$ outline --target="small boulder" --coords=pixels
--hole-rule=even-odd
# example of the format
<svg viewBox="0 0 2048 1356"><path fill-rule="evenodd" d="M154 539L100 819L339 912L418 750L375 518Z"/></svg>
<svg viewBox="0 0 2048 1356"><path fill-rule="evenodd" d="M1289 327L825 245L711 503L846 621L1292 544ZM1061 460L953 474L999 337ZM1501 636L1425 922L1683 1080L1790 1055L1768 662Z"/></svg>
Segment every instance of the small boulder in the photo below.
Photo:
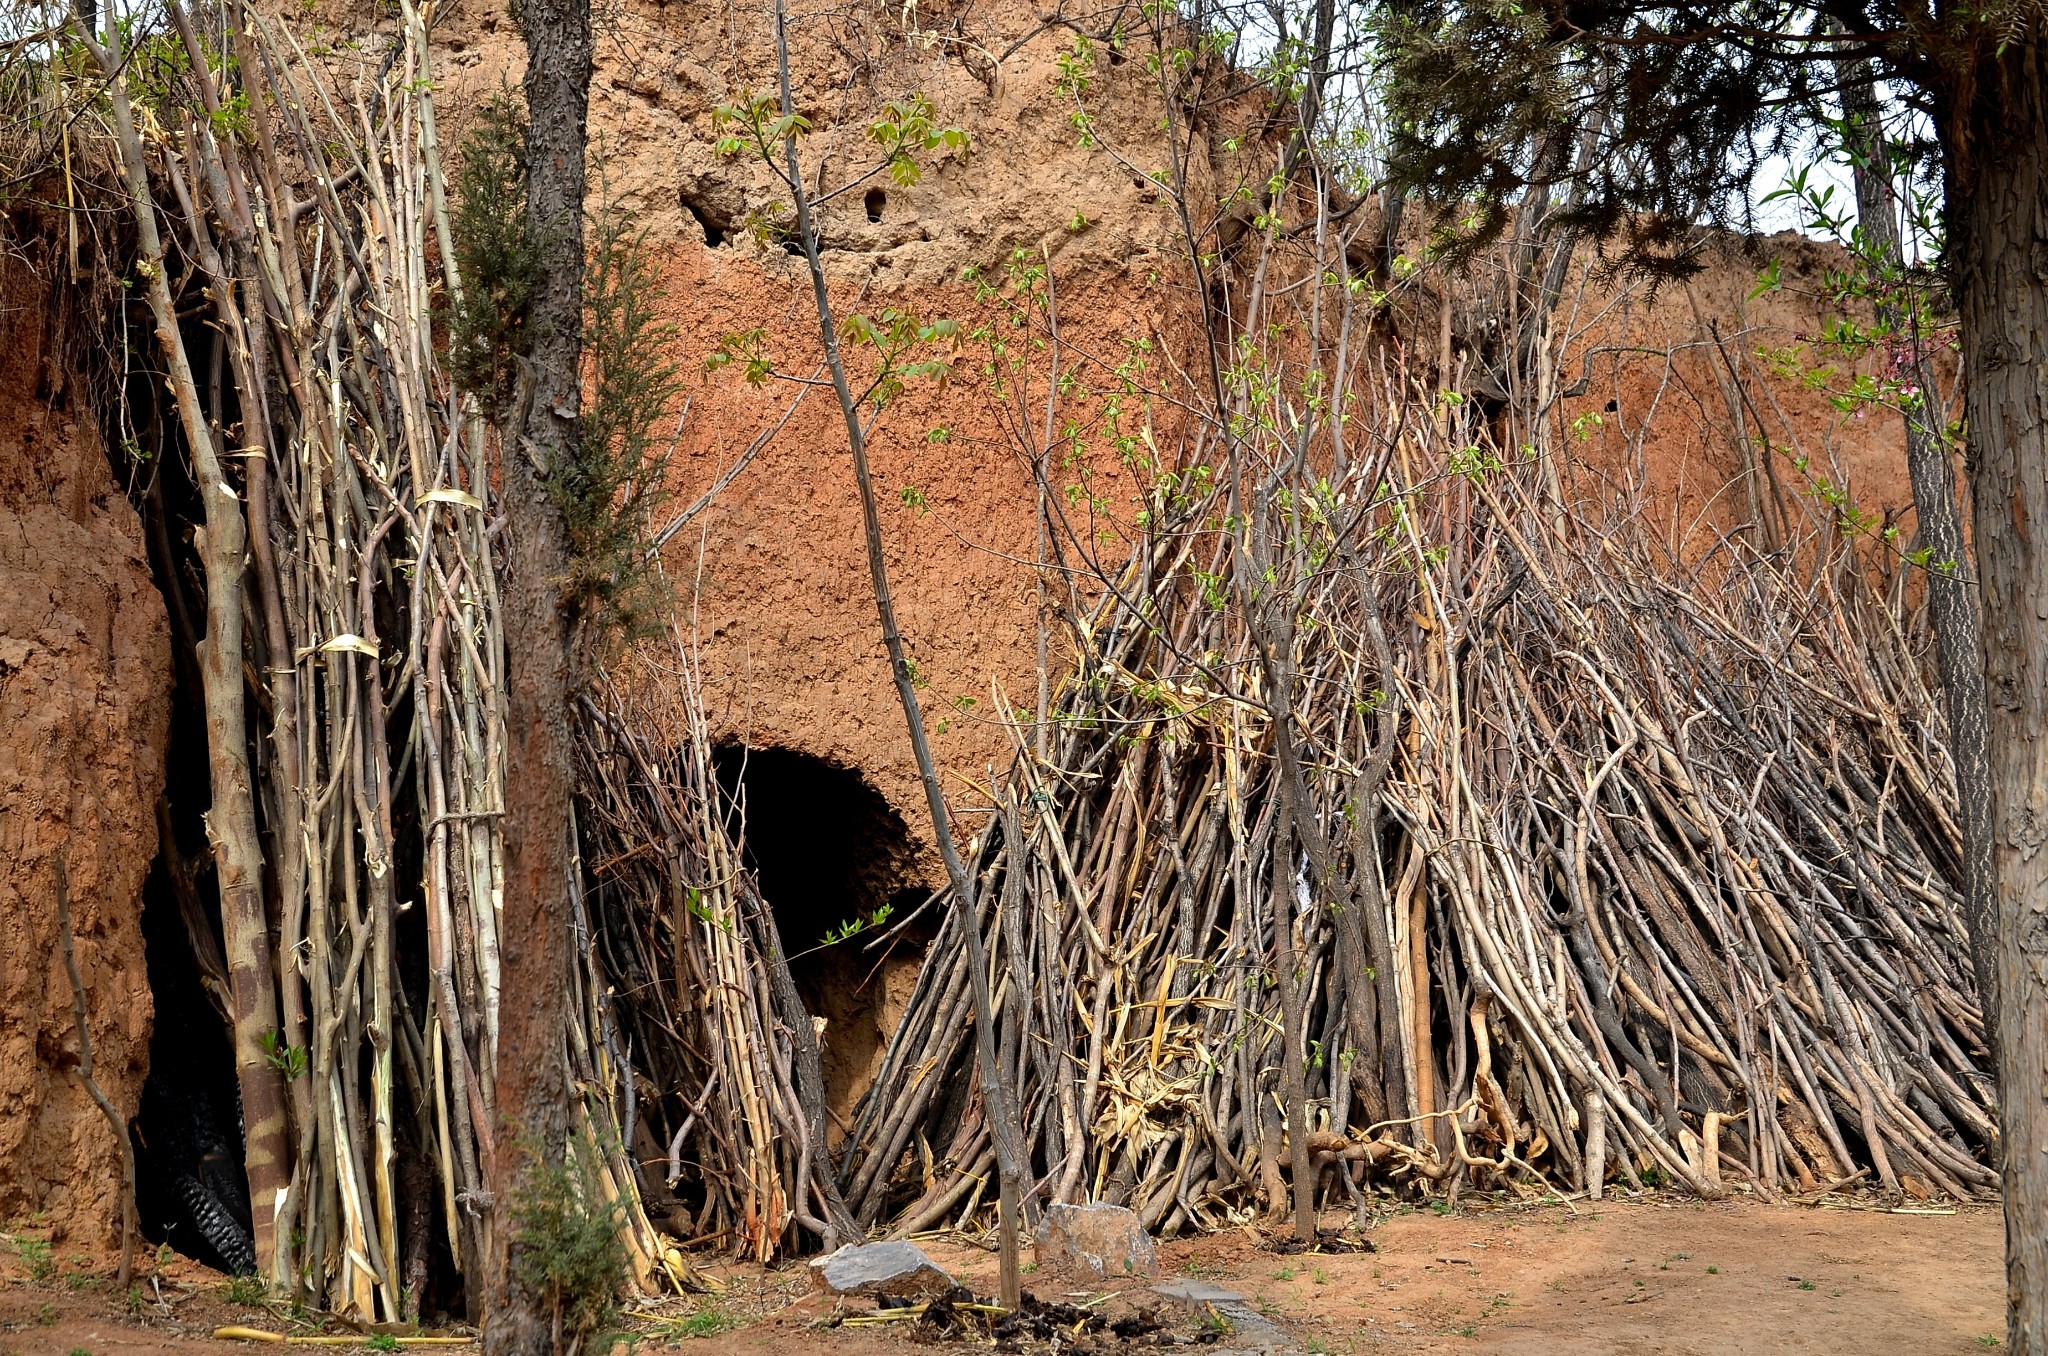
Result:
<svg viewBox="0 0 2048 1356"><path fill-rule="evenodd" d="M1053 1273L1101 1279L1122 1276L1151 1276L1157 1273L1156 1247L1133 1210L1104 1203L1092 1203L1084 1205L1055 1204L1048 1207L1035 1240L1035 1256L1040 1266Z"/></svg>
<svg viewBox="0 0 2048 1356"><path fill-rule="evenodd" d="M913 1243L898 1240L847 1245L810 1263L814 1288L837 1294L902 1299L930 1298L943 1294L953 1286L952 1278Z"/></svg>

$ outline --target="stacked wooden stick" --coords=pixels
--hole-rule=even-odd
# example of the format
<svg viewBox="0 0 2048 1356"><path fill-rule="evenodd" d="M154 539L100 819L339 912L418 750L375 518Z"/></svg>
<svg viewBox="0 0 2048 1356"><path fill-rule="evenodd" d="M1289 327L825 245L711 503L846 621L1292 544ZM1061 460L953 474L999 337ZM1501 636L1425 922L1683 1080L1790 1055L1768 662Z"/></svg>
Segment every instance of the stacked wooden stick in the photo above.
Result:
<svg viewBox="0 0 2048 1356"><path fill-rule="evenodd" d="M1158 478L1130 561L1074 591L1071 672L1039 732L995 689L1017 753L971 850L1008 1085L1017 1091L1040 1202L1101 1196L1131 1202L1154 1229L1219 1227L1278 1204L1302 1162L1328 1199L1360 1203L1369 1191L1600 1190L1608 1180L1780 1197L1861 1181L1908 1196L1989 1192L1992 1094L1959 916L1952 778L1904 584L1827 536L1760 558L1735 540L1702 568L1667 559L1628 515L1566 503L1550 459L1525 460L1382 369L1356 420L1294 432L1280 380L1271 419L1251 410L1249 358L1171 473ZM143 252L178 417L156 452L191 460L215 547L232 520L249 535L246 598L239 549L207 561L210 747L255 772L245 824L215 804L225 955L200 927L193 943L237 1033L262 1267L310 1302L396 1320L418 1305L437 1242L467 1275L488 1229L504 763L490 437L445 371L428 324L434 290L455 291L422 22L408 6L370 59L345 71L240 7L151 38L189 113L147 138L96 102L137 67L115 49L79 101L131 165L128 209L165 222L168 243ZM824 1143L818 1052L776 932L719 801L687 646L583 707L583 893L570 896L584 960L566 1047L594 1172L646 1284L683 1273L639 1196L659 1194L670 1230L763 1258L850 1232L970 1222L993 1202L993 1146L974 1084L965 950L949 911L845 1142ZM192 378L180 314L201 314L221 337L207 390ZM247 663L219 658L246 607ZM1334 369L1361 362L1345 328Z"/></svg>
<svg viewBox="0 0 2048 1356"><path fill-rule="evenodd" d="M202 670L213 800L206 817L219 910L201 895L204 862L173 870L195 960L234 1035L254 1233L224 1250L306 1303L385 1322L459 1300L505 1211L490 1200L500 984L496 903L503 883L503 645L494 533L496 439L446 370L432 318L463 286L454 266L425 22L409 4L359 46L308 53L293 30L250 5L170 5L135 16L94 6L50 15L50 33L84 45L100 68L88 78L54 59L26 87L42 104L9 129L76 141L78 174L65 177L72 245L104 261L115 336L107 424L132 436L158 504L200 500L192 570L165 544L173 618ZM585 986L561 1052L577 1083L592 1192L618 1205L619 1228L643 1286L685 1271L642 1213L612 1110L619 1069L601 988ZM126 300L110 279L133 254L134 293L148 295L156 334L129 334ZM90 225L102 204L137 226L138 244Z"/></svg>
<svg viewBox="0 0 2048 1356"><path fill-rule="evenodd" d="M1602 528L1541 498L1534 468L1443 471L1444 449L1414 424L1346 478L1297 484L1296 545L1295 737L1333 860L1319 879L1306 853L1272 851L1282 801L1270 694L1228 579L1235 554L1216 494L1156 504L1162 524L1076 625L1083 659L1061 690L1047 756L1035 758L1023 711L1010 722L1017 756L973 853L1001 1018L1004 1076L1019 1093L1041 1201L1121 1199L1162 1231L1226 1226L1284 1199L1292 1134L1305 1134L1325 1202L1363 1204L1369 1192L1594 1191L1610 1182L1779 1199L1861 1181L1908 1198L1988 1194L1992 1093L1954 884L1958 851L1937 705L1912 642L1900 578L1871 576L1835 547L1771 561L1736 555L1689 573L1627 522ZM705 806L704 725L643 712L638 727L690 730L666 775L632 753L639 785L683 788L659 835L615 832L591 862L599 878L642 871L630 948L606 959L636 1032L635 1063L655 1090L639 1111L666 1137L672 1185L701 1173L701 1231L744 1230L758 1256L777 1231L757 1164L784 1134L775 1184L805 1181L787 1030L768 975L773 923L734 900L752 892ZM901 1233L972 1222L992 1204L993 1149L973 1085L964 950L944 923L834 1170L863 1226ZM1276 902L1291 930L1305 1039L1286 1048L1272 936ZM1390 709L1400 738L1372 804L1355 797ZM636 844L684 843L681 874L628 865ZM1290 1124L1279 1074L1291 1058L1305 1074L1307 1124ZM1344 963L1343 913L1370 908L1363 967ZM1383 658L1362 612L1367 600L1390 634Z"/></svg>
<svg viewBox="0 0 2048 1356"><path fill-rule="evenodd" d="M1596 1190L1609 1176L1714 1195L1738 1185L1768 1198L1867 1180L1914 1197L1989 1193L1992 1090L1954 886L1958 847L1937 711L1891 598L1851 570L1808 571L1753 559L1688 579L1629 526L1605 531L1523 495L1528 474L1497 469L1386 488L1389 460L1444 464L1411 425L1407 445L1337 484L1301 482L1292 526L1329 565L1300 580L1295 722L1324 831L1342 855L1319 881L1305 853L1271 860L1280 803L1271 711L1244 618L1218 584L1235 555L1219 534L1200 530L1151 542L1081 627L1087 654L1064 694L1051 756L1020 755L978 848L1010 1064L1048 1199L1126 1199L1156 1228L1220 1226L1280 1192L1282 1134L1305 1133L1327 1186ZM957 952L942 935L863 1114L842 1174L862 1218L916 1228L971 1214L990 1164L984 1127L942 1092L967 1053ZM1291 915L1307 1040L1284 1049L1270 925L1276 902ZM1401 710L1400 747L1374 804L1351 799L1385 702ZM1377 908L1376 946L1362 974L1343 964L1338 924L1346 908ZM1281 1126L1280 1064L1307 1071L1309 1124ZM1391 668L1379 663L1358 615L1361 590L1396 625ZM1221 502L1186 505L1187 522L1219 521Z"/></svg>
<svg viewBox="0 0 2048 1356"><path fill-rule="evenodd" d="M580 837L586 869L594 885L586 972L590 991L610 993L629 1077L610 1085L622 1144L632 1150L649 1207L678 1235L721 1241L736 1253L764 1261L810 1237L829 1238L831 1162L814 1129L822 1117L822 1080L815 1034L790 977L782 944L752 874L742 869L743 829L729 814L710 767L711 742L699 697L695 657L678 643L661 662L643 652L635 677L584 701L579 731L583 789Z"/></svg>

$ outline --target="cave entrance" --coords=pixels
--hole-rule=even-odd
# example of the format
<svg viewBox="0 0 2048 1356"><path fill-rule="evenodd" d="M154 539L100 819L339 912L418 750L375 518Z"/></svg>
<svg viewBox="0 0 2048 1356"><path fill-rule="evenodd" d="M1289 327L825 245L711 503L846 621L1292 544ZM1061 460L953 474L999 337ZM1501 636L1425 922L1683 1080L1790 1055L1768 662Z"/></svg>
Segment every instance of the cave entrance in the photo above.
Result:
<svg viewBox="0 0 2048 1356"><path fill-rule="evenodd" d="M221 1271L243 1275L255 1269L239 1090L233 1053L228 972L217 904L218 889L203 820L211 799L204 710L194 653L176 647L164 786L157 805L158 850L143 888L141 927L154 1012L148 1070L130 1132L136 1155L137 1222L145 1238Z"/></svg>
<svg viewBox="0 0 2048 1356"><path fill-rule="evenodd" d="M185 1256L232 1275L255 1270L239 1096L227 1009L226 976L217 921L202 904L199 885L173 840L160 852L146 884L141 921L154 1010L148 1072L130 1132L136 1155L136 1196L139 1231L152 1244L165 1244ZM165 834L174 833L167 813L161 817Z"/></svg>
<svg viewBox="0 0 2048 1356"><path fill-rule="evenodd" d="M203 686L198 654L205 625L204 573L193 533L205 516L169 396L142 366L118 375L130 423L101 430L113 470L140 516L150 571L170 619L172 672L163 786L157 805L158 850L142 890L141 928L154 1013L147 1074L129 1130L135 1152L137 1223L144 1238L218 1270L246 1275L255 1264L244 1156L244 1134L229 1015L228 975L218 907L218 888L204 820L212 799ZM223 352L200 320L186 321L185 341L199 389L218 392L220 428L238 422L231 385L219 379Z"/></svg>
<svg viewBox="0 0 2048 1356"><path fill-rule="evenodd" d="M852 920L872 918L882 908L890 910L890 928L909 917L931 893L916 869L916 854L903 820L857 770L785 748L726 745L714 749L713 762L722 794L743 839L743 863L756 873L762 897L777 925L799 995L813 1018L822 1020L821 1060L826 1084L830 1142L835 1145L851 1130L856 1108L877 1074L889 1040L904 1010L933 932L921 919L899 930L884 947L868 949L877 932L827 946L825 938Z"/></svg>

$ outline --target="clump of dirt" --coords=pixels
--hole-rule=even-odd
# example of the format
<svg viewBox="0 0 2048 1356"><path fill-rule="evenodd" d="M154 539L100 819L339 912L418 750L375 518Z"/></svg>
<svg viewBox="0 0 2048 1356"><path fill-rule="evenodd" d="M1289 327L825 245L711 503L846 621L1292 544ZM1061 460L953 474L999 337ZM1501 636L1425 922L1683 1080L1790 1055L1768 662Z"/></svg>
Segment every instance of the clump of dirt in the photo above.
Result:
<svg viewBox="0 0 2048 1356"><path fill-rule="evenodd" d="M156 850L155 801L163 781L171 664L163 599L153 585L137 516L119 490L69 364L61 327L62 302L28 264L39 242L31 236L0 256L0 644L0 1220L39 1215L57 1244L100 1246L118 1229L120 1169L115 1135L71 1072L78 1060L72 989L60 958L54 863L62 852L68 869L76 958L85 988L96 1079L118 1108L133 1114L144 1078L152 1008L140 928L141 890Z"/></svg>
<svg viewBox="0 0 2048 1356"><path fill-rule="evenodd" d="M1126 1346L1161 1332L1167 1327L1150 1307L1117 1317L1073 1304L1044 1301L1028 1293L1023 1295L1016 1311L1002 1314L993 1300L977 1296L966 1287L958 1286L927 1304L912 1333L925 1340L991 1339L999 1352L1022 1352L1032 1343L1057 1344L1055 1349L1083 1356L1121 1352Z"/></svg>
<svg viewBox="0 0 2048 1356"><path fill-rule="evenodd" d="M1014 1312L968 1287L957 1284L943 1294L927 1300L881 1299L875 1309L864 1314L836 1315L824 1325L834 1327L876 1323L897 1327L915 1343L945 1345L963 1343L978 1347L991 1344L1000 1352L1026 1352L1049 1346L1053 1351L1078 1356L1118 1356L1133 1348L1154 1348L1174 1342L1155 1305L1123 1306L1115 1310L1045 1300L1026 1292ZM1182 1337L1187 1345L1216 1342L1224 1329L1211 1324Z"/></svg>

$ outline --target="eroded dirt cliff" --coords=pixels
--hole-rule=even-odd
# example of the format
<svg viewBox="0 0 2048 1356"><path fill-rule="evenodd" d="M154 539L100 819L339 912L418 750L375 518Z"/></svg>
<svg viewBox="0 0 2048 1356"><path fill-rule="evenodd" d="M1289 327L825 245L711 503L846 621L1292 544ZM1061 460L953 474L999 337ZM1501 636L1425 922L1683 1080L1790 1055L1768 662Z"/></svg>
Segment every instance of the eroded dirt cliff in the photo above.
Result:
<svg viewBox="0 0 2048 1356"><path fill-rule="evenodd" d="M1050 272L1061 339L1057 370L1090 390L1111 386L1113 369L1146 347L1143 381L1172 387L1197 307L1175 278L1179 258L1170 204L1138 167L1162 163L1141 60L1100 50L1087 81L1099 145L1082 145L1060 63L1076 33L1024 4L792 7L792 66L812 129L804 160L830 189L881 164L867 128L887 101L925 95L941 123L968 131L970 154L932 157L914 186L875 175L822 211L826 266L841 315L889 311L962 324L952 381L914 383L875 424L869 448L885 509L884 544L904 632L919 669L936 751L967 830L980 828L974 785L1013 756L1012 735L993 718L992 678L1016 707L1034 705L1038 640L1038 500L1029 445L1041 438L1052 355L1040 349L1005 397L994 396L980 370L990 354L971 331L1003 311L968 276L1005 289L1013 262ZM830 393L775 379L752 387L732 367L707 372L704 362L726 336L752 331L787 375L812 377L821 351L804 264L760 226L786 211L788 194L756 158L718 153L716 109L774 87L773 25L766 6L716 11L634 0L607 11L591 98L593 183L636 214L663 261L685 398L672 474L678 510L722 488L670 541L664 558L702 658L707 706L718 740L784 748L861 772L928 848L925 805L880 645L842 419ZM496 4L466 5L436 26L446 133L454 154L478 98L517 78L524 59L515 27ZM1143 485L1112 457L1101 460L1088 488L1127 521ZM1214 201L1219 168L1205 151L1189 168L1192 195ZM1112 570L1127 557L1127 540L1090 540ZM1092 419L1087 401L1070 391L1057 418ZM1055 496L1079 484L1073 466L1050 469ZM1103 528L1083 506L1076 517L1084 538ZM928 851L919 868L931 884L942 876ZM334 10L335 25L361 21L358 10ZM1065 669L1056 634L1053 672Z"/></svg>
<svg viewBox="0 0 2048 1356"><path fill-rule="evenodd" d="M1144 48L1079 43L1076 25L1011 0L985 4L790 5L797 104L813 123L804 163L828 191L880 163L866 129L889 103L919 93L972 140L967 158L936 157L914 187L874 178L831 200L822 212L824 257L840 313L896 311L963 325L950 381L914 383L873 426L869 449L885 504L884 547L950 795L966 829L979 828L980 784L1015 751L994 705L1033 706L1040 617L1038 495L1030 458L1057 427L1047 485L1068 521L1051 587L1122 567L1147 476L1110 453L1098 421L1119 364L1146 394L1128 401L1166 465L1185 454L1203 394L1200 315L1170 197L1143 173L1164 163L1160 91L1145 73ZM670 542L665 557L698 647L716 737L788 749L861 771L925 843L923 801L878 639L843 428L830 394L774 378L759 387L703 363L727 336L746 334L791 377L811 377L820 354L807 274L771 232L788 195L755 157L719 153L717 109L774 89L774 45L769 7L708 11L652 0L628 0L607 11L592 94L592 181L636 213L663 258L686 396L672 471L678 506L719 491ZM1692 282L1655 289L1619 282L1589 254L1572 272L1555 321L1563 360L1558 479L1569 496L1649 518L1676 558L1695 562L1763 510L1779 523L1827 519L1819 488L1847 493L1856 509L1911 527L1900 430L1882 411L1851 420L1761 358L1821 329L1820 277L1840 254L1790 235L1760 242L1722 241ZM495 4L455 10L436 29L451 146L479 96L517 78L524 57L513 25ZM1016 264L1047 274L1059 343L1039 346L999 386L975 328L1006 316L975 278L1013 298ZM1211 213L1241 175L1260 183L1270 168L1255 147L1231 149L1225 103L1187 165L1187 201ZM1380 318L1375 338L1421 387L1439 364L1430 283ZM1452 370L1482 341L1459 312L1448 338ZM1759 268L1782 256L1785 289L1754 296ZM1087 455L1065 456L1069 426L1086 430ZM1050 652L1055 683L1066 655L1055 627Z"/></svg>
<svg viewBox="0 0 2048 1356"><path fill-rule="evenodd" d="M67 340L48 284L12 253L0 257L0 1220L46 1212L56 1237L95 1247L112 1240L119 1221L119 1163L114 1135L72 1072L78 1051L71 986L60 959L54 862L67 862L76 958L84 983L97 1080L118 1108L133 1115L145 1073L152 1009L140 924L142 888L156 852L155 802L163 784L170 678L168 631L162 599L152 582L137 516L117 485L69 364Z"/></svg>

